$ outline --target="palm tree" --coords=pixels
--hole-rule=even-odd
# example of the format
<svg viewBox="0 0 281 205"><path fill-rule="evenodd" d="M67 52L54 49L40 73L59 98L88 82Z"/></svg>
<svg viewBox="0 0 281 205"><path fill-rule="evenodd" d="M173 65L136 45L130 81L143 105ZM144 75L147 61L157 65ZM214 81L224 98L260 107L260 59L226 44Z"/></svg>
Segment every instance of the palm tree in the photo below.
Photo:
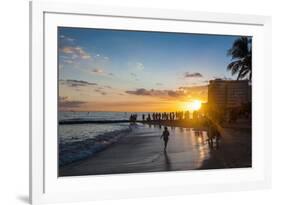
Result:
<svg viewBox="0 0 281 205"><path fill-rule="evenodd" d="M228 56L232 56L232 62L227 66L227 70L231 71L232 75L238 74L237 76L237 80L242 79L249 79L251 82L252 76L252 51L251 46L252 48L252 42L251 38L245 37L240 37L233 42L232 48L229 49L227 53Z"/></svg>

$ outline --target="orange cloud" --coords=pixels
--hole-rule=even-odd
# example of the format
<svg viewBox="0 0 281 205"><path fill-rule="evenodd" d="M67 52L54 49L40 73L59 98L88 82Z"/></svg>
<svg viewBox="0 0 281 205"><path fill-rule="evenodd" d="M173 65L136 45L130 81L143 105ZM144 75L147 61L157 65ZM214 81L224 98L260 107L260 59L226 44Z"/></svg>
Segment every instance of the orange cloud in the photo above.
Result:
<svg viewBox="0 0 281 205"><path fill-rule="evenodd" d="M74 46L66 46L60 49L63 53L73 55L70 57L74 59L78 57L82 59L91 59L90 53L89 55L83 48L82 48L78 46L72 47Z"/></svg>

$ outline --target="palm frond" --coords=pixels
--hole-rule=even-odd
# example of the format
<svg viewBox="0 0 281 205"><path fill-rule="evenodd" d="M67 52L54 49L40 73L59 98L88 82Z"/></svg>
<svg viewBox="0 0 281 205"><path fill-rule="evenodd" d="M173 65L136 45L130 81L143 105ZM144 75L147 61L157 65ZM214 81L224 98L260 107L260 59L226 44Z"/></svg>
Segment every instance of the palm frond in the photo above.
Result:
<svg viewBox="0 0 281 205"><path fill-rule="evenodd" d="M250 38L246 37L241 37L237 39L236 39L233 44L231 48L227 51L227 55L232 57L232 62L227 66L227 70L231 71L231 74L234 75L238 74L237 76L237 80L239 79L243 79L248 76L249 79L251 79L252 65L252 48L251 50L252 41Z"/></svg>

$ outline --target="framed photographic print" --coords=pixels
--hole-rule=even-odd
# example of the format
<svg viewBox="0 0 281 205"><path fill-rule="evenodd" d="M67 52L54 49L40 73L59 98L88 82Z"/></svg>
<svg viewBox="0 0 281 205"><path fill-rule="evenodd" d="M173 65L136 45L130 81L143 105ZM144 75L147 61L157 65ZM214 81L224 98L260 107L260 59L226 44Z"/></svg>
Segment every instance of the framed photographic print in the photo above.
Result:
<svg viewBox="0 0 281 205"><path fill-rule="evenodd" d="M93 5L66 3L38 2L30 3L31 25L30 37L31 49L30 89L31 93L30 138L30 198L32 204L75 201L183 194L241 190L270 187L271 159L270 155L271 145L271 60L271 50L270 17L151 9L107 7Z"/></svg>

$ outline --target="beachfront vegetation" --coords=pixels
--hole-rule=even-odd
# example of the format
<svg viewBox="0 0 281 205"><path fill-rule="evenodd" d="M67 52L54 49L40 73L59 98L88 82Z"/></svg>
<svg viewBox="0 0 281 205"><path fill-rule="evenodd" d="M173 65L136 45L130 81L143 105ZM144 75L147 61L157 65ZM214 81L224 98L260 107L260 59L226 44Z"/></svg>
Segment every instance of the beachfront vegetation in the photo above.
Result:
<svg viewBox="0 0 281 205"><path fill-rule="evenodd" d="M232 57L232 61L227 67L228 70L231 71L232 75L236 75L237 73L237 80L244 79L249 79L251 82L252 74L252 48L251 50L252 45L252 41L250 38L246 37L239 37L239 38L235 40L231 48L227 51L227 55Z"/></svg>

